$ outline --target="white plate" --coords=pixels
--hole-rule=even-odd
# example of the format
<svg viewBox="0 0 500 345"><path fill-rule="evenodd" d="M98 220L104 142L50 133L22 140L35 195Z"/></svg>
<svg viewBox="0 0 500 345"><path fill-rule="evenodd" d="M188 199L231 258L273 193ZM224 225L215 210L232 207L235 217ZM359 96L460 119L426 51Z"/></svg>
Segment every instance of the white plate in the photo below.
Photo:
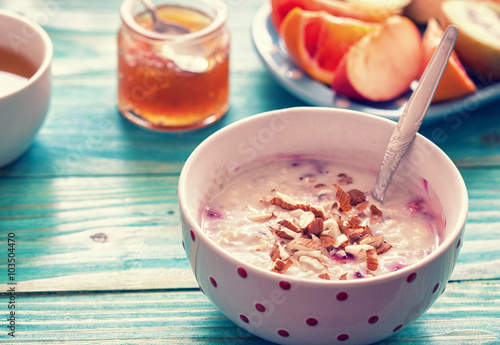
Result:
<svg viewBox="0 0 500 345"><path fill-rule="evenodd" d="M410 91L395 100L387 102L361 102L353 101L343 96L335 94L328 86L311 78L292 63L285 48L282 44L270 18L271 6L267 2L257 11L252 24L252 39L258 54L267 68L282 86L289 92L309 105L318 106L328 106L361 111L380 116L397 121L411 93ZM476 110L480 105L484 105L500 99L500 82L484 86L477 82L478 90L473 94L457 100L438 103L431 105L424 119L427 124L454 114L464 114Z"/></svg>

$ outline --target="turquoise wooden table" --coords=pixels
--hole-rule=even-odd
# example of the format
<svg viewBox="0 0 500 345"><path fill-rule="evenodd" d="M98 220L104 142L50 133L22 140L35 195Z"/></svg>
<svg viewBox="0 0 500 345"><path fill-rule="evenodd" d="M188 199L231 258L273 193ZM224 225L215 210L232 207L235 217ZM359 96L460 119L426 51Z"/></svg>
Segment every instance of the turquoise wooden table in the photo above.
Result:
<svg viewBox="0 0 500 345"><path fill-rule="evenodd" d="M54 44L52 101L48 117L31 148L21 159L0 171L0 343L17 344L192 344L267 344L263 340L246 333L221 314L198 289L181 245L176 189L180 170L191 151L210 134L232 122L260 112L305 104L281 89L258 58L251 41L250 28L254 15L265 0L228 0L232 38L231 63L231 108L225 117L213 126L190 133L160 134L136 127L120 116L115 105L117 79L115 38L119 25L119 1L0 0L0 8L14 10L36 20L46 29ZM456 268L446 290L430 310L411 326L380 344L500 344L500 106L499 102L487 105L473 104L465 110L422 128L421 133L432 139L453 159L464 177L470 195L470 210L465 239ZM15 294L9 292L7 257L15 251ZM12 303L15 307L15 320L9 320ZM7 240L15 235L15 250Z"/></svg>

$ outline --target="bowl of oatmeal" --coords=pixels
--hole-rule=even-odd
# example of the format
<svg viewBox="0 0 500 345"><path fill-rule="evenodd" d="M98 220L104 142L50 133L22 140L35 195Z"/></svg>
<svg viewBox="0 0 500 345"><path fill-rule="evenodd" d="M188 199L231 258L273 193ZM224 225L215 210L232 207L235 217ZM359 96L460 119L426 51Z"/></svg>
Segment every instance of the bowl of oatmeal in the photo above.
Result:
<svg viewBox="0 0 500 345"><path fill-rule="evenodd" d="M468 207L468 198L464 181L452 161L435 144L418 134L398 168L388 189L383 203L376 201L371 194L386 147L395 125L392 121L353 111L318 107L298 107L259 114L236 122L216 132L197 147L186 162L180 176L178 190L184 248L200 288L216 307L241 328L264 339L281 344L329 344L333 343L366 344L382 340L404 329L424 313L443 292L455 265L462 242Z"/></svg>

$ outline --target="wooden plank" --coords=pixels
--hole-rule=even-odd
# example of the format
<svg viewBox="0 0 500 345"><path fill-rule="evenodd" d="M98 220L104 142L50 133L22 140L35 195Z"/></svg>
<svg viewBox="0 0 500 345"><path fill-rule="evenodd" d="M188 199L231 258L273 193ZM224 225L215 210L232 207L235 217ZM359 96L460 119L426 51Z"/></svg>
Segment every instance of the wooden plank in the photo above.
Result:
<svg viewBox="0 0 500 345"><path fill-rule="evenodd" d="M176 195L177 177L148 177L132 176L128 177L36 179L5 179L0 181L0 244L7 248L8 233L15 233L16 279L21 291L54 291L177 288L196 287L191 271L181 244L181 235ZM0 262L0 272L7 272L7 262ZM6 284L8 275L1 273L0 284Z"/></svg>
<svg viewBox="0 0 500 345"><path fill-rule="evenodd" d="M143 344L147 343L170 344L270 344L245 332L230 321L212 305L210 301L199 291L173 291L112 294L80 294L18 295L16 301L16 320L17 324L15 344L43 343L48 344L74 344L94 342L104 342L108 344ZM450 283L434 305L417 321L401 332L378 344L465 344L494 343L500 341L500 283L497 279L491 281ZM0 334L0 341L8 341L6 330L4 328Z"/></svg>
<svg viewBox="0 0 500 345"><path fill-rule="evenodd" d="M169 288L188 288L197 286L181 245L181 235L176 194L178 176L132 176L110 177L32 178L4 178L0 180L0 246L6 246L7 234L12 231L16 233L17 277L23 291L123 290ZM497 235L500 219L500 204L497 191L490 187L490 183L498 185L500 177L489 169L466 170L464 175L471 199L469 219L467 223L464 243L451 280L500 279L500 273L497 268L500 262L500 241ZM5 284L8 277L0 273L0 284ZM0 262L0 272L6 272L6 262ZM102 234L106 234L106 240L101 243Z"/></svg>

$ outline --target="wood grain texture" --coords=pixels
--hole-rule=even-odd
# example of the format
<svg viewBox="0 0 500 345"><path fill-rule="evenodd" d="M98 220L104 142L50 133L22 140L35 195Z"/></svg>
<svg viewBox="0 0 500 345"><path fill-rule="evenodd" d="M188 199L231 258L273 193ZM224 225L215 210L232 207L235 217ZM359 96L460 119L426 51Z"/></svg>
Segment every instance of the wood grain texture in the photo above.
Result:
<svg viewBox="0 0 500 345"><path fill-rule="evenodd" d="M35 295L19 296L18 303L21 308L18 313L19 330L16 334L16 344L30 344L34 343L55 344L103 343L110 344L188 344L192 343L213 344L271 344L250 334L236 326L214 307L208 299L199 291L173 291L163 292L108 294ZM450 283L434 305L416 322L396 335L378 344L493 344L500 341L500 285L498 281L488 283L482 282Z"/></svg>

